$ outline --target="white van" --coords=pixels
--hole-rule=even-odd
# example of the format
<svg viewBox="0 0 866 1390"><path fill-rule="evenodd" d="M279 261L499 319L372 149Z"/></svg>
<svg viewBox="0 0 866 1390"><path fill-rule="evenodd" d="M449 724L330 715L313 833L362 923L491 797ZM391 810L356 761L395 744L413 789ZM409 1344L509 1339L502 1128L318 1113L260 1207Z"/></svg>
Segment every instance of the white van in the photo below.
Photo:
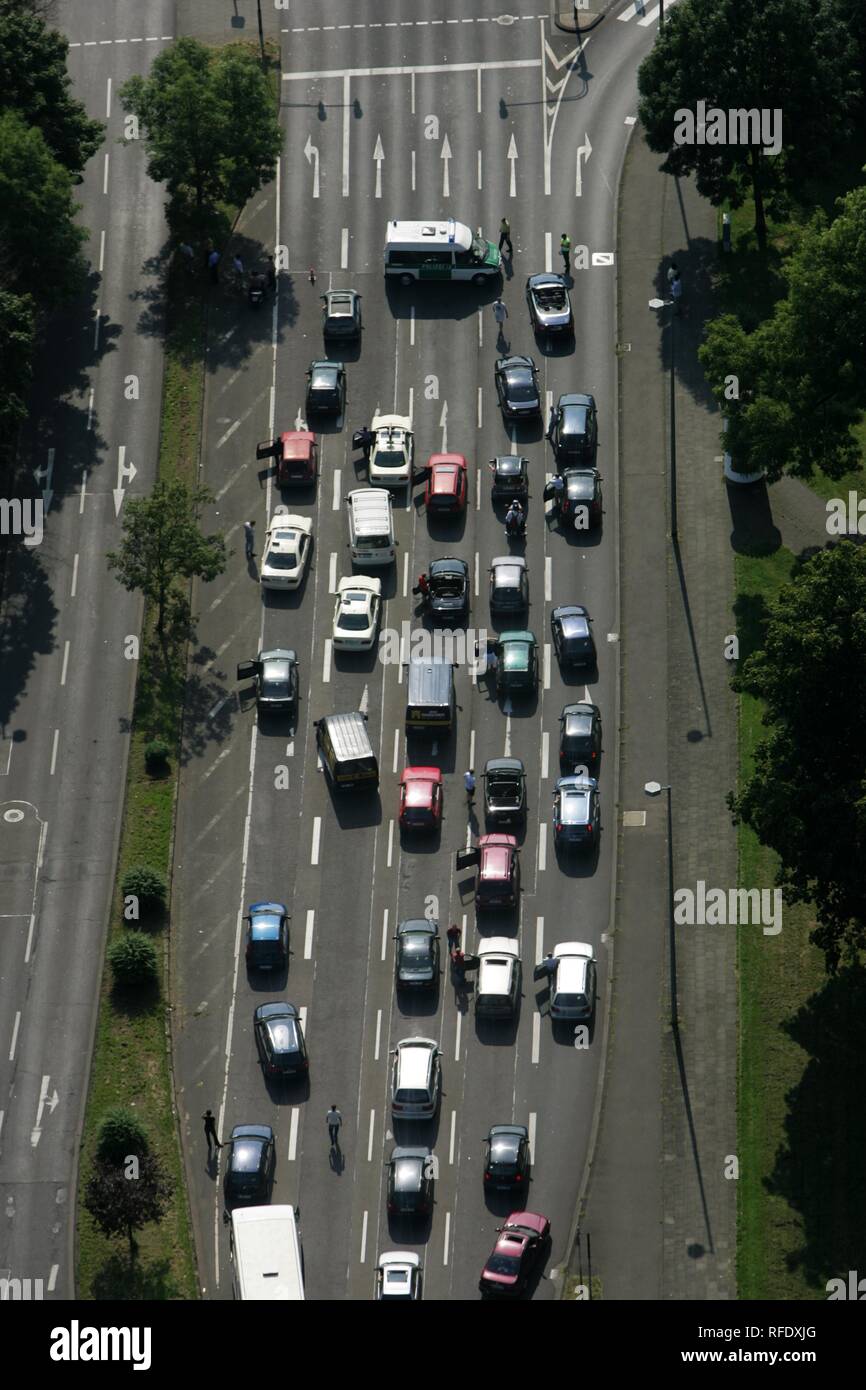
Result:
<svg viewBox="0 0 866 1390"><path fill-rule="evenodd" d="M441 218L422 221L390 221L387 226L384 253L385 276L396 276L404 286L417 280L428 281L468 280L479 286L501 272L501 257L496 245L482 236L474 234L468 226L452 219Z"/></svg>
<svg viewBox="0 0 866 1390"><path fill-rule="evenodd" d="M230 1249L233 1295L236 1299L251 1301L290 1301L305 1300L302 1256L295 1208L289 1205L270 1205L234 1209L231 1216Z"/></svg>
<svg viewBox="0 0 866 1390"><path fill-rule="evenodd" d="M516 943L513 939L504 937L492 937L485 940L479 951L479 970L475 998L476 1015L494 1018L513 1018L516 1012L520 991L520 960Z"/></svg>
<svg viewBox="0 0 866 1390"><path fill-rule="evenodd" d="M387 565L395 560L395 542L392 513L392 502L390 494L383 489L370 487L355 490L348 494L346 501L349 512L349 532L351 557L354 562L371 565Z"/></svg>

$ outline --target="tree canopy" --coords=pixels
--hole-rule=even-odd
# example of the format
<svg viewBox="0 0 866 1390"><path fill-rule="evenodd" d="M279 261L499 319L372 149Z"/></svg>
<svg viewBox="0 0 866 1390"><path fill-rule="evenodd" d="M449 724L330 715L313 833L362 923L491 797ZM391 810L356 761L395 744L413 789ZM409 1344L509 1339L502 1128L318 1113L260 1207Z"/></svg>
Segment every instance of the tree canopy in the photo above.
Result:
<svg viewBox="0 0 866 1390"><path fill-rule="evenodd" d="M73 176L54 159L39 128L29 128L21 117L7 110L0 114L0 242L4 249L4 274L20 293L30 293L41 305L50 306L80 289L87 271L81 250L88 234L73 221L76 208L72 194Z"/></svg>
<svg viewBox="0 0 866 1390"><path fill-rule="evenodd" d="M172 1185L166 1171L156 1155L144 1150L137 1156L138 1176L129 1176L123 1165L110 1160L97 1159L85 1189L84 1205L98 1227L107 1236L124 1235L128 1238L131 1256L135 1251L134 1233L148 1223L159 1221L165 1213L172 1195Z"/></svg>

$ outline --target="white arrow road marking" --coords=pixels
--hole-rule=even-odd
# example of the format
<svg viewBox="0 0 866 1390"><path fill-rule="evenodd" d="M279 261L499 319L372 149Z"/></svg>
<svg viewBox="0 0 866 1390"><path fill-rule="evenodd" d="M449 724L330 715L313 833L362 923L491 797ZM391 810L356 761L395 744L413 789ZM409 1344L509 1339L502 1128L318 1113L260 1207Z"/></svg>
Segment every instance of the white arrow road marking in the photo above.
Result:
<svg viewBox="0 0 866 1390"><path fill-rule="evenodd" d="M581 154L585 156L584 162L587 162L591 154L592 149L588 133L585 133L585 143L577 147L576 156L576 177L575 196L581 197L582 191Z"/></svg>
<svg viewBox="0 0 866 1390"><path fill-rule="evenodd" d="M560 107L574 63L579 51L585 51L590 39L584 40L580 49L575 48L558 60L545 37L545 18L540 18L540 32L542 47L542 68L543 72L542 91L543 140L544 160L544 196L551 196L551 163L553 134ZM547 75L548 65L557 71L565 69L565 75L561 82L554 88ZM548 90L557 97L553 105L545 98Z"/></svg>
<svg viewBox="0 0 866 1390"><path fill-rule="evenodd" d="M510 172L510 190L509 195L512 199L516 197L516 164L518 157L516 142L512 131L506 156L511 165Z"/></svg>
<svg viewBox="0 0 866 1390"><path fill-rule="evenodd" d="M359 706L359 712L363 714L367 713L369 704L369 687L365 684L362 694Z"/></svg>
<svg viewBox="0 0 866 1390"><path fill-rule="evenodd" d="M117 484L113 492L116 515L118 515L124 499L123 479L128 479L130 483L136 475L137 470L133 464L125 464L125 446L118 446Z"/></svg>
<svg viewBox="0 0 866 1390"><path fill-rule="evenodd" d="M55 453L55 448L50 448L47 452L47 463L44 467L33 469L33 477L42 487L43 505L45 512L49 511L53 494L52 484Z"/></svg>
<svg viewBox="0 0 866 1390"><path fill-rule="evenodd" d="M614 263L614 252L593 252L591 255L591 262L592 266L612 266Z"/></svg>
<svg viewBox="0 0 866 1390"><path fill-rule="evenodd" d="M313 197L319 199L319 152L318 147L313 145L309 135L303 151L308 163L312 164L314 172L313 179Z"/></svg>
<svg viewBox="0 0 866 1390"><path fill-rule="evenodd" d="M443 197L450 197L450 185L449 166L452 153L448 137L447 131L443 139L440 157L443 161Z"/></svg>
<svg viewBox="0 0 866 1390"><path fill-rule="evenodd" d="M503 755L505 757L511 757L511 717L510 713L506 715L505 744Z"/></svg>
<svg viewBox="0 0 866 1390"><path fill-rule="evenodd" d="M439 424L442 431L442 435L441 448L440 452L447 453L447 426L448 408L447 399L443 401L442 410L440 416Z"/></svg>
<svg viewBox="0 0 866 1390"><path fill-rule="evenodd" d="M380 134L378 134L374 148L373 157L376 166L375 197L380 199L382 195L382 164L384 160L384 151Z"/></svg>
<svg viewBox="0 0 866 1390"><path fill-rule="evenodd" d="M35 1148L38 1144L42 1132L41 1127L43 1107L48 1104L49 1114L53 1112L59 1102L59 1098L56 1088L49 1099L48 1090L50 1076L47 1074L42 1076L40 1095L35 1126L31 1131L31 1144Z"/></svg>

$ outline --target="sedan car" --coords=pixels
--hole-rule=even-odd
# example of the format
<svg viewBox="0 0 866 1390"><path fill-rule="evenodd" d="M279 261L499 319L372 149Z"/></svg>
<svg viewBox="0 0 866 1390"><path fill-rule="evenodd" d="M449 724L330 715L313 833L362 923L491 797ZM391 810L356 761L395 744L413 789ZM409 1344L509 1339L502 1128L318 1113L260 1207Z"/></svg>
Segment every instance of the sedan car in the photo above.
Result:
<svg viewBox="0 0 866 1390"><path fill-rule="evenodd" d="M580 605L557 606L551 613L551 632L557 659L562 667L591 667L596 664L597 656L595 643L591 629L591 619L587 609Z"/></svg>
<svg viewBox="0 0 866 1390"><path fill-rule="evenodd" d="M525 1188L529 1180L530 1157L528 1128L521 1125L493 1125L484 1143L484 1162L483 1179L485 1190L511 1190Z"/></svg>
<svg viewBox="0 0 866 1390"><path fill-rule="evenodd" d="M433 454L428 461L426 472L425 505L429 515L452 515L461 513L466 510L468 487L467 480L468 468L466 457L460 454Z"/></svg>
<svg viewBox="0 0 866 1390"><path fill-rule="evenodd" d="M437 767L417 767L411 766L404 769L400 779L399 808L399 825L402 830L437 830L441 824L443 797L443 783L442 772Z"/></svg>
<svg viewBox="0 0 866 1390"><path fill-rule="evenodd" d="M533 329L538 333L543 332L558 335L571 335L575 329L567 282L563 276L553 273L541 273L529 277L526 284L526 296Z"/></svg>
<svg viewBox="0 0 866 1390"><path fill-rule="evenodd" d="M597 444L597 413L595 399L590 395L579 393L571 393L560 396L557 404L551 412L547 433L558 465L593 463Z"/></svg>
<svg viewBox="0 0 866 1390"><path fill-rule="evenodd" d="M489 599L491 612L508 614L525 610L529 602L528 564L525 558L518 556L500 556L492 560L489 575Z"/></svg>
<svg viewBox="0 0 866 1390"><path fill-rule="evenodd" d="M470 579L468 562L455 557L443 557L432 562L428 572L428 611L433 621L463 627L468 620Z"/></svg>
<svg viewBox="0 0 866 1390"><path fill-rule="evenodd" d="M321 360L312 362L307 374L306 409L307 414L319 414L340 415L344 412L346 397L346 377L344 363L335 361Z"/></svg>
<svg viewBox="0 0 866 1390"><path fill-rule="evenodd" d="M272 1002L259 1005L254 1012L254 1035L261 1065L268 1076L285 1079L306 1074L308 1070L308 1057L298 1009L294 1004L283 1002Z"/></svg>
<svg viewBox="0 0 866 1390"><path fill-rule="evenodd" d="M276 440L263 442L257 446L256 456L259 460L270 457L276 459L276 481L279 488L295 485L309 485L315 483L318 469L318 445L316 436L313 432L305 430L283 432Z"/></svg>
<svg viewBox="0 0 866 1390"><path fill-rule="evenodd" d="M537 690L538 682L537 644L534 634L529 630L509 630L501 633L495 648L497 659L496 690L497 698L507 695L530 696Z"/></svg>
<svg viewBox="0 0 866 1390"><path fill-rule="evenodd" d="M277 713L290 712L297 714L298 690L298 661L296 652L291 649L275 649L259 652L257 659L237 664L237 681L254 681L257 706L260 711Z"/></svg>
<svg viewBox="0 0 866 1390"><path fill-rule="evenodd" d="M579 702L564 706L560 715L560 745L559 756L560 770L563 775L573 775L581 768L583 775L596 775L600 760L602 735L600 708L589 702Z"/></svg>
<svg viewBox="0 0 866 1390"><path fill-rule="evenodd" d="M592 850L598 846L600 826L600 812L598 786L596 778L571 776L558 779L555 785L553 815L554 843L557 848Z"/></svg>
<svg viewBox="0 0 866 1390"><path fill-rule="evenodd" d="M409 417L397 415L375 415L370 426L373 437L369 461L369 479L371 484L385 486L409 486L413 479L414 438Z"/></svg>
<svg viewBox="0 0 866 1390"><path fill-rule="evenodd" d="M495 366L495 384L503 416L509 419L532 418L541 414L541 399L536 368L532 357L520 355L512 355L497 359Z"/></svg>
<svg viewBox="0 0 866 1390"><path fill-rule="evenodd" d="M436 989L440 968L439 921L423 919L409 919L399 924L396 935L395 979L398 989Z"/></svg>
<svg viewBox="0 0 866 1390"><path fill-rule="evenodd" d="M484 787L484 811L486 822L496 826L513 824L522 825L526 819L526 775L524 765L520 759L512 757L487 759L482 776Z"/></svg>
<svg viewBox="0 0 866 1390"><path fill-rule="evenodd" d="M414 1252L391 1251L382 1253L379 1258L376 1271L376 1301L414 1301L421 1299L421 1274L420 1257Z"/></svg>
<svg viewBox="0 0 866 1390"><path fill-rule="evenodd" d="M588 530L598 525L601 521L603 509L603 502L600 473L594 468L578 469L568 468L563 474L564 488L559 507L560 516L567 520L576 530Z"/></svg>
<svg viewBox="0 0 866 1390"><path fill-rule="evenodd" d="M353 339L359 336L362 328L361 301L362 296L354 289L332 290L320 296L323 304L323 335L325 339Z"/></svg>
<svg viewBox="0 0 866 1390"><path fill-rule="evenodd" d="M275 1140L273 1130L268 1125L238 1125L233 1128L227 1146L229 1152L224 1181L224 1194L227 1207L249 1204L261 1204L269 1202L275 1167Z"/></svg>
<svg viewBox="0 0 866 1390"><path fill-rule="evenodd" d="M340 651L357 651L370 650L376 643L381 612L382 581L378 578L361 575L342 577L338 583L333 625L333 649Z"/></svg>
<svg viewBox="0 0 866 1390"><path fill-rule="evenodd" d="M245 918L247 926L246 959L249 967L264 970L279 969L287 966L289 951L289 915L286 905L278 902L262 902L252 903Z"/></svg>
<svg viewBox="0 0 866 1390"><path fill-rule="evenodd" d="M424 1147L404 1147L398 1146L393 1149L388 1163L387 1198L387 1208L390 1215L415 1217L429 1215L432 1211L434 1191L434 1161L431 1149Z"/></svg>
<svg viewBox="0 0 866 1390"><path fill-rule="evenodd" d="M494 502L505 499L510 500L514 498L524 501L528 496L529 487L528 458L508 453L489 460L489 467L492 473L492 498Z"/></svg>
<svg viewBox="0 0 866 1390"><path fill-rule="evenodd" d="M274 516L266 533L260 576L261 587L279 590L293 590L298 588L303 580L312 549L312 520L305 516L287 513L281 513Z"/></svg>
<svg viewBox="0 0 866 1390"><path fill-rule="evenodd" d="M545 1216L519 1210L511 1214L498 1232L496 1244L482 1271L479 1283L480 1292L495 1295L518 1295L525 1291L529 1277L539 1258L545 1253L550 1241L550 1221Z"/></svg>
<svg viewBox="0 0 866 1390"><path fill-rule="evenodd" d="M478 868L475 892L476 909L518 906L520 891L520 867L517 841L515 835L503 833L491 833L480 837L474 855ZM470 856L463 852L460 859L465 863L471 862Z"/></svg>

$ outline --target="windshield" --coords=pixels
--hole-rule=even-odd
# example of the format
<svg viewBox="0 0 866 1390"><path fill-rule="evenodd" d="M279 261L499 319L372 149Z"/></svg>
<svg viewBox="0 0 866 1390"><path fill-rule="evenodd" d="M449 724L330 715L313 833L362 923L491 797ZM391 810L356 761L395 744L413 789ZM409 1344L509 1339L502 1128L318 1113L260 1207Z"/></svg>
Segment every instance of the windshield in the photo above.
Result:
<svg viewBox="0 0 866 1390"><path fill-rule="evenodd" d="M395 468L404 466L405 462L405 457L402 451L398 450L379 450L376 455L376 462L377 466L388 468Z"/></svg>
<svg viewBox="0 0 866 1390"><path fill-rule="evenodd" d="M271 552L268 556L267 563L269 567L277 569L286 569L291 570L296 568L298 563L298 555L292 552Z"/></svg>
<svg viewBox="0 0 866 1390"><path fill-rule="evenodd" d="M509 379L509 394L514 401L527 401L536 399L537 393L530 374L526 372L521 372L520 376L512 375Z"/></svg>

